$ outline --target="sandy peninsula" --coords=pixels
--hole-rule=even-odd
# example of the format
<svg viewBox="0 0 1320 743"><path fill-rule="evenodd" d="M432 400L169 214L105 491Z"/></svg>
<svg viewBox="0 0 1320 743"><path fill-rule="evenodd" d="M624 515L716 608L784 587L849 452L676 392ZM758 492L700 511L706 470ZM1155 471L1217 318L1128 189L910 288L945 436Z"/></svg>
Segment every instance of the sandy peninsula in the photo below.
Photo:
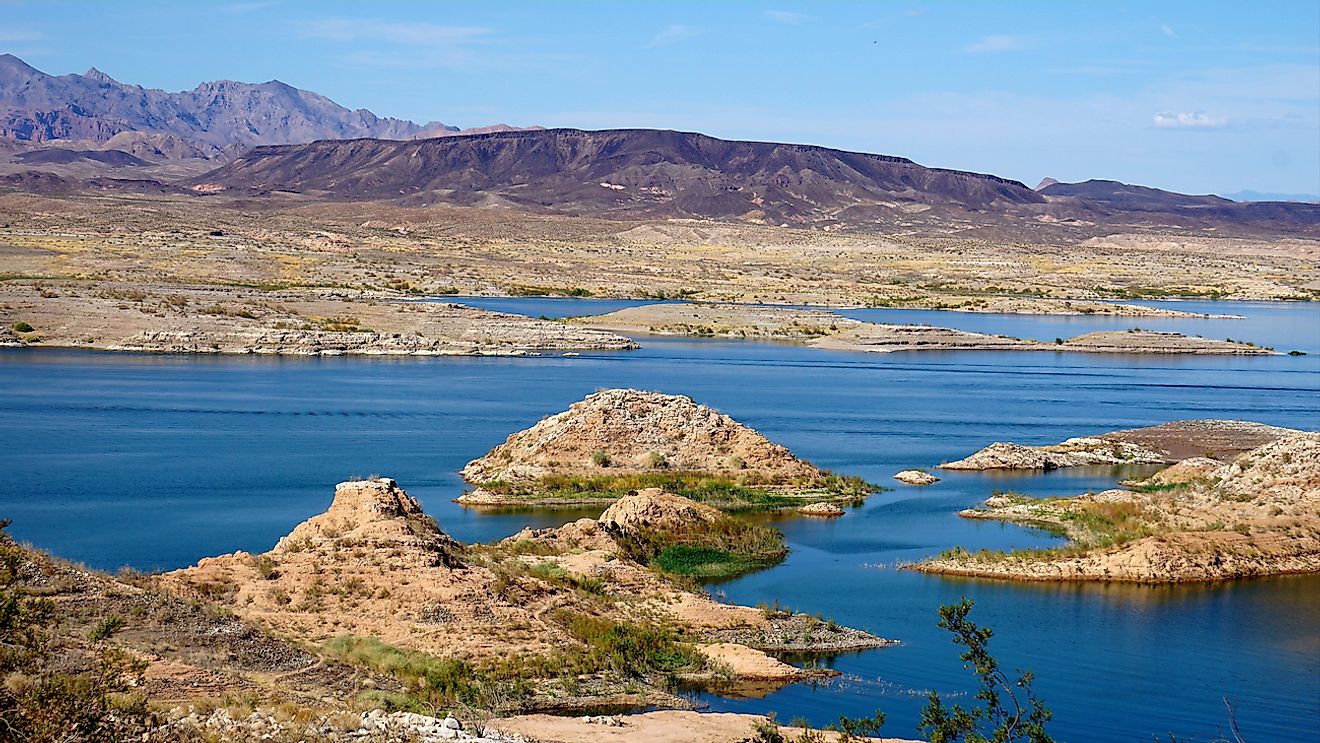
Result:
<svg viewBox="0 0 1320 743"><path fill-rule="evenodd" d="M995 442L965 458L940 464L939 468L949 470L1023 470L1118 464L1170 464L1192 457L1215 457L1227 459L1283 437L1302 432L1250 421L1230 420L1184 420L1145 427L1074 438L1052 445L1025 445L1009 442Z"/></svg>
<svg viewBox="0 0 1320 743"><path fill-rule="evenodd" d="M86 348L121 351L293 355L525 355L529 353L592 349L619 350L635 348L635 342L616 334L446 303L405 302L378 295L340 289L268 290L234 287L124 285L103 283L0 281L0 319L10 346Z"/></svg>
<svg viewBox="0 0 1320 743"><path fill-rule="evenodd" d="M1075 580L1162 583L1222 580L1280 574L1320 572L1320 434L1298 432L1282 436L1225 461L1203 457L1189 457L1146 479L1128 483L1129 487L1069 498L1036 498L1008 492L988 499L984 507L960 512L965 518L1002 520L1056 530L1068 537L1069 545L1055 549L1004 552L955 549L914 567L924 572L1030 581Z"/></svg>

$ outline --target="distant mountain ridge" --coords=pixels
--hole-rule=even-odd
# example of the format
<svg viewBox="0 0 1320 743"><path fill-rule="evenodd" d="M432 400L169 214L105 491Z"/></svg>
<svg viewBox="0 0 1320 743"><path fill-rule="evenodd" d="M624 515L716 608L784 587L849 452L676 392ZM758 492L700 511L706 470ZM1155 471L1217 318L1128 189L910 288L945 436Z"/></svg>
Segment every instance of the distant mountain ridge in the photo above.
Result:
<svg viewBox="0 0 1320 743"><path fill-rule="evenodd" d="M1098 225L1238 229L1313 234L1320 232L1320 206L1288 203L1237 203L1215 196L1191 196L1111 181L1049 182L1034 190L1019 182L992 175L927 167L901 157L844 151L809 145L721 140L697 133L646 129L599 130L553 129L504 132L406 142L365 139L258 147L190 183L198 191L296 192L317 198L389 200L413 206L447 204L500 206L586 216L709 218L801 226L883 225L892 227L1031 231L1033 225L1096 230Z"/></svg>
<svg viewBox="0 0 1320 743"><path fill-rule="evenodd" d="M256 145L367 137L405 140L422 133L435 134L458 132L459 128L437 122L419 124L398 118L380 117L365 109L350 110L317 93L301 90L278 81L255 84L223 80L203 83L192 90L174 93L121 83L95 68L82 75L53 76L37 70L11 54L0 55L0 139L33 142L76 140L104 143L125 132L137 132L166 138L154 148L163 152L193 149L210 156L229 148L232 152Z"/></svg>
<svg viewBox="0 0 1320 743"><path fill-rule="evenodd" d="M1258 202L1267 201L1309 203L1320 203L1320 194L1311 193L1307 194L1274 193L1260 192L1250 190L1243 190L1238 192L1221 194L1224 198L1239 202Z"/></svg>
<svg viewBox="0 0 1320 743"><path fill-rule="evenodd" d="M798 144L723 140L697 133L652 129L601 130L517 128L502 124L463 130L437 122L422 124L350 110L321 95L274 81L257 84L215 80L177 94L125 84L94 68L81 75L50 76L7 54L0 56L0 177L6 187L62 194L86 188L186 194L292 192L333 200L386 200L413 206L440 204L501 207L572 215L629 218L698 218L829 229L854 225L907 231L1030 239L1042 230L1080 235L1119 229L1150 227L1320 236L1320 204L1276 201L1237 202L1214 195L1188 195L1105 180L1063 184L1047 177L1035 188L993 175L922 166L906 158Z"/></svg>
<svg viewBox="0 0 1320 743"><path fill-rule="evenodd" d="M906 158L843 151L807 145L722 140L696 133L646 129L604 130L551 129L509 132L405 142L366 139L256 148L195 182L200 187L314 192L340 198L402 198L420 204L439 202L475 204L496 200L515 206L585 214L627 212L665 216L696 216L796 224L835 219L867 220L883 212L949 207L976 210L1002 205L1043 203L1046 199L1019 182L990 175L921 166Z"/></svg>

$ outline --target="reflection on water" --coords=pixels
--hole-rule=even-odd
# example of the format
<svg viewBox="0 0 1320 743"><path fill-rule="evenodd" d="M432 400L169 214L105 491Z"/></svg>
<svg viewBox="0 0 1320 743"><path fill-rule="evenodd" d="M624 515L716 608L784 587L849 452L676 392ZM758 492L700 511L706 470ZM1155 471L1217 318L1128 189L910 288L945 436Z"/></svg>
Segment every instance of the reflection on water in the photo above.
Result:
<svg viewBox="0 0 1320 743"><path fill-rule="evenodd" d="M920 489L891 482L894 471L957 459L997 439L1044 445L1074 436L1186 418L1246 418L1295 427L1320 428L1320 356L1176 359L1033 353L857 354L749 342L648 339L640 351L585 353L579 358L229 358L23 350L0 351L0 465L9 475L0 486L0 515L14 518L13 534L62 555L99 567L174 568L215 553L266 550L295 524L327 507L336 481L376 473L394 477L457 539L496 540L525 528L554 526L599 510L483 513L451 503L465 489L456 472L508 436L601 387L630 386L690 395L740 419L823 467L894 486L834 521L754 514L784 530L792 551L782 565L719 585L727 600L748 604L779 602L902 641L900 645L829 659L843 675L835 681L793 685L753 699L700 698L715 708L806 717L818 723L885 710L889 735L912 735L925 689L960 695L972 688L949 638L935 626L937 606L966 596L976 600L975 619L996 629L992 646L1007 667L1033 668L1039 691L1056 712L1055 730L1062 741L1147 740L1152 733L1205 736L1224 724L1223 696L1233 698L1247 740L1314 739L1320 714L1320 576L1287 577L1228 584L1151 587L1106 584L1023 584L926 576L898 568L952 546L1007 549L1058 544L1049 533L955 516L1000 489L1058 497L1107 488L1142 471L1118 466L1010 474L940 472L943 481ZM1314 305L1264 305L1295 347L1317 342ZM938 322L994 322L996 317L940 313ZM1209 311L1255 313L1255 307L1220 304ZM1041 325L1028 335L1059 334Z"/></svg>

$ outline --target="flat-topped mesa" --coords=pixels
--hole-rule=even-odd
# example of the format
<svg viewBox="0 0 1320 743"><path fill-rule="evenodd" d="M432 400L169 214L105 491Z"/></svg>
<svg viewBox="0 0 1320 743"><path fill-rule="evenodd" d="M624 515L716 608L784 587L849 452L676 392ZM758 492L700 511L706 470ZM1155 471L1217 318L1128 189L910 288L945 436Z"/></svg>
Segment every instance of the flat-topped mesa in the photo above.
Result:
<svg viewBox="0 0 1320 743"><path fill-rule="evenodd" d="M996 442L963 459L938 465L945 470L1045 469L1114 464L1168 464L1196 456L1225 459L1299 431L1248 421L1222 420L1188 420L1114 432L1091 437L1075 437L1055 445L1035 446L1004 442Z"/></svg>
<svg viewBox="0 0 1320 743"><path fill-rule="evenodd" d="M700 303L666 303L631 307L600 315L571 318L567 322L597 329L617 332L706 337L763 338L787 340L806 340L828 335L863 325L861 321L850 319L827 310L728 303L704 302Z"/></svg>
<svg viewBox="0 0 1320 743"><path fill-rule="evenodd" d="M506 505L533 501L541 505L573 505L611 500L643 488L660 487L676 494L723 507L784 507L802 505L803 498L852 500L869 494L875 487L854 478L837 477L803 460L751 428L688 397L627 389L614 389L597 392L525 430L515 433L485 456L468 463L461 475L478 489L458 499L463 504Z"/></svg>
<svg viewBox="0 0 1320 743"><path fill-rule="evenodd" d="M1035 498L1014 494L998 495L986 501L985 508L962 511L962 517L1051 526L1065 532L1072 543L1061 549L1004 553L955 549L915 567L920 571L1019 580L1111 580L1145 582L1209 581L1276 574L1320 572L1320 434L1299 432L1281 437L1242 454L1229 463L1201 457L1188 458L1144 480L1130 483L1132 490L1112 490L1069 498Z"/></svg>

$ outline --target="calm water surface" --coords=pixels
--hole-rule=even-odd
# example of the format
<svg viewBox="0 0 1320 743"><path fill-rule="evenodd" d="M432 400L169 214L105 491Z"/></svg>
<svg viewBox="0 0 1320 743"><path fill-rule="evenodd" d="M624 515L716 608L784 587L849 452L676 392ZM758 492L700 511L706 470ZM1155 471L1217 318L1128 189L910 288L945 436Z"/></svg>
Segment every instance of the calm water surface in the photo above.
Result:
<svg viewBox="0 0 1320 743"><path fill-rule="evenodd" d="M30 350L0 351L0 464L10 475L0 487L0 515L14 519L13 533L51 551L99 567L174 568L223 551L267 549L296 523L326 508L338 480L376 473L396 477L459 540L484 541L578 517L576 513L477 514L449 502L464 489L455 472L510 434L602 387L631 386L691 395L744 421L821 466L885 483L896 470L958 458L996 439L1047 444L1070 436L1186 418L1248 418L1280 425L1320 429L1320 305L1179 302L1177 308L1248 315L1246 320L1055 318L882 310L851 310L853 316L888 322L921 322L1039 338L1137 325L1308 351L1304 357L1153 357L1042 353L835 353L777 344L644 338L642 350L521 359L225 358ZM1156 733L1206 739L1225 726L1223 697L1231 698L1248 741L1314 740L1320 727L1320 577L1292 577L1207 586L1029 585L923 576L892 567L956 545L1006 548L1049 544L1053 536L1011 525L963 521L953 514L1001 488L1061 496L1111 486L1125 470L1094 468L1025 475L949 474L935 486L885 491L838 521L779 519L793 550L784 565L711 588L727 600L751 604L778 601L903 641L901 645L832 659L842 677L819 686L795 685L760 699L701 698L716 709L776 713L820 722L885 710L890 735L911 735L927 689L955 695L970 689L949 638L935 627L937 606L967 595L978 603L973 616L997 630L992 646L1007 666L1034 669L1039 692L1056 712L1055 733L1067 741L1149 740ZM589 314L618 308L589 300L473 300L462 301L534 315Z"/></svg>

